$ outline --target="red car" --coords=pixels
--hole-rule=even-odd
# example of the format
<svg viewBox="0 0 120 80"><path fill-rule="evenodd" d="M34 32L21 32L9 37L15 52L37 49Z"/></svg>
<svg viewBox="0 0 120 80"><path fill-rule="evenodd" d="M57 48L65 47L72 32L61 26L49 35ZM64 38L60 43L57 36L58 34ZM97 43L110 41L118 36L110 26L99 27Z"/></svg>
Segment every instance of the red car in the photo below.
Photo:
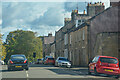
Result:
<svg viewBox="0 0 120 80"><path fill-rule="evenodd" d="M115 75L118 79L120 74L119 62L117 58L108 56L96 56L89 65L88 72L88 74L95 73L95 74L102 73L102 74Z"/></svg>
<svg viewBox="0 0 120 80"><path fill-rule="evenodd" d="M48 57L44 63L45 64L53 64L54 66L55 62L54 58L50 58L52 57L49 58Z"/></svg>

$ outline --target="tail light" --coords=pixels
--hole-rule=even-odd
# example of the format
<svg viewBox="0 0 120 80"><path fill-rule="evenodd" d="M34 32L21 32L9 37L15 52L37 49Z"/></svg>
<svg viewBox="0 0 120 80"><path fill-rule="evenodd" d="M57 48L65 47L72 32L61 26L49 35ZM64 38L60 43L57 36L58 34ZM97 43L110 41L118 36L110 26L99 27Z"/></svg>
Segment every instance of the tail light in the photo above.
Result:
<svg viewBox="0 0 120 80"><path fill-rule="evenodd" d="M25 60L24 63L27 63L27 60Z"/></svg>
<svg viewBox="0 0 120 80"><path fill-rule="evenodd" d="M10 59L10 63L13 64L13 63Z"/></svg>

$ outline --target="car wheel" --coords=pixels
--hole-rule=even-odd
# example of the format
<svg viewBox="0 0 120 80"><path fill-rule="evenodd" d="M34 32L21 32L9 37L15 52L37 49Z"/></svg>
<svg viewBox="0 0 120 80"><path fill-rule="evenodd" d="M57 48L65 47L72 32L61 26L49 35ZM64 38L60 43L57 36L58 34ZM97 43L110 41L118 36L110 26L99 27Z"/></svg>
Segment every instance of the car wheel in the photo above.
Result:
<svg viewBox="0 0 120 80"><path fill-rule="evenodd" d="M117 80L120 76L118 75L114 77L116 78Z"/></svg>
<svg viewBox="0 0 120 80"><path fill-rule="evenodd" d="M66 66L67 68L71 68L71 66Z"/></svg>
<svg viewBox="0 0 120 80"><path fill-rule="evenodd" d="M54 66L57 67L55 62Z"/></svg>
<svg viewBox="0 0 120 80"><path fill-rule="evenodd" d="M57 63L57 66L60 67L61 67L61 65Z"/></svg>
<svg viewBox="0 0 120 80"><path fill-rule="evenodd" d="M88 73L90 76L91 73L89 67L88 68Z"/></svg>
<svg viewBox="0 0 120 80"><path fill-rule="evenodd" d="M26 69L25 67L25 70L29 70L28 66Z"/></svg>
<svg viewBox="0 0 120 80"><path fill-rule="evenodd" d="M97 77L98 73L97 71L95 67L94 69L94 73Z"/></svg>
<svg viewBox="0 0 120 80"><path fill-rule="evenodd" d="M58 67L57 62L55 62L55 67Z"/></svg>
<svg viewBox="0 0 120 80"><path fill-rule="evenodd" d="M12 70L10 69L12 68L8 67L8 71Z"/></svg>

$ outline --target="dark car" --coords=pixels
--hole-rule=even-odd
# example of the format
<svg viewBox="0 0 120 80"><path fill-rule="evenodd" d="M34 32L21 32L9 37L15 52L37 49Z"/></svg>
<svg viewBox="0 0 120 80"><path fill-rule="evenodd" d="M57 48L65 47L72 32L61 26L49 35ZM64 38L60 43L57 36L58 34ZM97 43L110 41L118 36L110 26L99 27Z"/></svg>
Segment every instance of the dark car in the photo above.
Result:
<svg viewBox="0 0 120 80"><path fill-rule="evenodd" d="M25 56L26 55L18 54L20 55L16 54L18 55L11 55L11 56L8 62L8 70L19 69L24 69L28 70L29 69L28 64L28 62Z"/></svg>
<svg viewBox="0 0 120 80"><path fill-rule="evenodd" d="M42 63L42 59L37 59L36 65L37 64L41 64Z"/></svg>

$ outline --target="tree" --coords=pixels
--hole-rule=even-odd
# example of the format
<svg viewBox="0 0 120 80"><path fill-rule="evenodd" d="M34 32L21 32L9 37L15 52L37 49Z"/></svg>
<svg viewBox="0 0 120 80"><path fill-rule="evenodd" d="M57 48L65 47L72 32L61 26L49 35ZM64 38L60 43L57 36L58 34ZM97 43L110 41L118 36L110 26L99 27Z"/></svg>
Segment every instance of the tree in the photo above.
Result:
<svg viewBox="0 0 120 80"><path fill-rule="evenodd" d="M37 58L41 58L42 56L42 50L41 52L42 48L42 44L41 39L36 37L34 32L30 31L17 30L12 32L11 32L7 35L6 44L6 49L7 53L6 57L7 61L9 59L11 55L16 54L22 54L26 55L26 56L30 62L31 61L33 60L33 52L36 52L37 54L36 60Z"/></svg>
<svg viewBox="0 0 120 80"><path fill-rule="evenodd" d="M0 34L0 56L1 60L4 60L6 56L6 49L2 41L2 34Z"/></svg>

